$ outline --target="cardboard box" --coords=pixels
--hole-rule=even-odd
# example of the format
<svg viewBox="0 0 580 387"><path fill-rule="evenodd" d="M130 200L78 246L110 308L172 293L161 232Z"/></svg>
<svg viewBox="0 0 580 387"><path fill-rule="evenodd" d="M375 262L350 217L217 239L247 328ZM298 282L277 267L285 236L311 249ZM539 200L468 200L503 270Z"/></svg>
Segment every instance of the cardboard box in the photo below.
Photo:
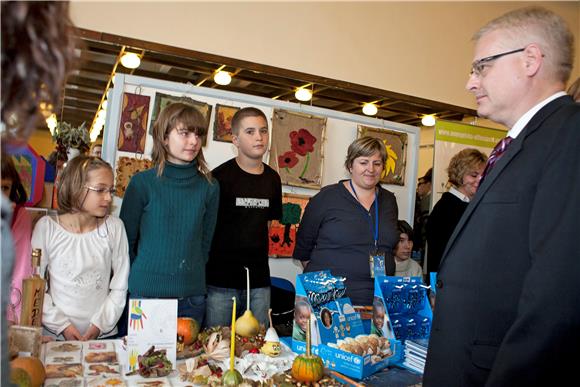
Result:
<svg viewBox="0 0 580 387"><path fill-rule="evenodd" d="M384 337L393 338L404 346L406 339L428 342L433 316L427 293L429 287L425 285L420 277L400 277L380 276L375 278L375 293L373 305L373 316L371 322L371 331L382 333ZM406 359L403 352L393 364L403 366Z"/></svg>
<svg viewBox="0 0 580 387"><path fill-rule="evenodd" d="M393 338L387 339L389 351L375 352L367 346L364 350L358 343L353 346L348 344L358 340L365 341L366 337L360 315L355 310L349 298L343 297L346 289L342 280L332 276L329 271L314 272L297 275L296 288L295 313L292 343L292 350L297 353L302 353L306 352L305 331L309 323L311 334L311 351L322 358L326 367L356 379L361 379L383 369L399 359L402 352L400 343ZM348 348L359 353L342 350Z"/></svg>

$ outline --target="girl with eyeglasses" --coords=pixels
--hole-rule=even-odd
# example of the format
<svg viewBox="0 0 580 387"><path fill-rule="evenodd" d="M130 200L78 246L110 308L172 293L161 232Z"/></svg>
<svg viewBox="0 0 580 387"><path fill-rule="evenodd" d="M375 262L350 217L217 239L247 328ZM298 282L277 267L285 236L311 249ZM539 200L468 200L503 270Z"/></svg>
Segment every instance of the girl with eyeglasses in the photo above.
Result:
<svg viewBox="0 0 580 387"><path fill-rule="evenodd" d="M121 220L109 214L113 193L113 172L110 165L98 157L79 156L69 161L62 173L58 189L59 214L54 217L46 216L40 219L36 225L32 237L32 248L42 249L40 275L47 277L47 288L44 299L43 318L44 333L60 340L89 340L116 335L116 326L125 304L129 267L128 241L124 226Z"/></svg>

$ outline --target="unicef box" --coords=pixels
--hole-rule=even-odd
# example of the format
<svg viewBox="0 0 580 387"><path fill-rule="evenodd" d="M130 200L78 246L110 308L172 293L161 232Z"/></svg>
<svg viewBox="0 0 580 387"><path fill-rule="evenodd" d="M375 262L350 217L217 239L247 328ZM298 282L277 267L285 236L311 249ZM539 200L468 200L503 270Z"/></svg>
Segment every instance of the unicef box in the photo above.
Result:
<svg viewBox="0 0 580 387"><path fill-rule="evenodd" d="M292 348L295 353L302 353L306 351L306 331L310 324L311 338L311 351L322 358L326 367L351 377L361 379L378 371L399 360L401 349L400 342L393 337L386 337L380 332L365 334L360 316L354 309L349 298L343 296L346 290L343 279L332 276L329 270L302 274L297 276L296 287L295 311L292 340Z"/></svg>
<svg viewBox="0 0 580 387"><path fill-rule="evenodd" d="M429 287L423 283L420 277L377 276L375 280L375 293L373 305L373 315L371 323L371 332L381 332L385 337L394 338L403 344L407 339L413 340L429 338L432 321L432 310L429 303L427 291Z"/></svg>

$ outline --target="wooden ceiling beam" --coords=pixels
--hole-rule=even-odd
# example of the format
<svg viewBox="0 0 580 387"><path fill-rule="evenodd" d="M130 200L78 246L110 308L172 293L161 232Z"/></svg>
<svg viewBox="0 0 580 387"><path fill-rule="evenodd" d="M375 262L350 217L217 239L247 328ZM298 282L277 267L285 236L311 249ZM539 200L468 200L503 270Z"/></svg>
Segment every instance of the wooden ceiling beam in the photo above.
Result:
<svg viewBox="0 0 580 387"><path fill-rule="evenodd" d="M195 82L195 80L193 77L187 78L189 77L184 77L171 74L156 72L141 69L139 68L133 70L133 75L151 78L163 80L180 83Z"/></svg>
<svg viewBox="0 0 580 387"><path fill-rule="evenodd" d="M67 82L86 90L74 92L69 88L65 91L71 94L64 104L73 103L75 97L83 102L76 102L84 107L94 98L80 95L84 92L101 97L107 82L83 76L83 72L108 76L113 67L101 62L109 59L113 61L123 45L130 51L146 52L142 59L144 66L131 72L135 75L181 83L191 82L198 83L202 79L209 80L217 68L224 66L225 71L236 73L231 86L220 86L212 83L205 86L265 97L296 101L294 94L295 89L306 84L315 84L313 100L309 104L362 115L361 108L363 103L376 101L379 109L378 117L405 123L418 123L422 114L436 114L442 118L453 119L467 114L476 115L474 110L376 88L251 62L150 42L78 28L77 34L85 39L85 45L80 45L81 57L86 60L82 65L80 75L70 76ZM158 66L169 66L172 73L157 71Z"/></svg>
<svg viewBox="0 0 580 387"><path fill-rule="evenodd" d="M86 91L86 90L70 88L66 88L63 94L64 94L64 98L69 97L80 99L87 101L93 101L97 103L97 105L100 101L102 94L94 92Z"/></svg>
<svg viewBox="0 0 580 387"><path fill-rule="evenodd" d="M96 111L97 110L99 106L100 100L96 101L96 104L95 102L85 101L78 99L69 98L65 97L64 102L64 106L83 109Z"/></svg>
<svg viewBox="0 0 580 387"><path fill-rule="evenodd" d="M80 76L73 75L68 77L67 83L74 85L85 87L93 89L101 90L101 93L105 89L107 82L105 81L101 81L88 78Z"/></svg>
<svg viewBox="0 0 580 387"><path fill-rule="evenodd" d="M107 64L99 62L89 61L88 61L82 65L81 70L82 71L90 72L103 75L106 75L107 77L111 74L114 64Z"/></svg>

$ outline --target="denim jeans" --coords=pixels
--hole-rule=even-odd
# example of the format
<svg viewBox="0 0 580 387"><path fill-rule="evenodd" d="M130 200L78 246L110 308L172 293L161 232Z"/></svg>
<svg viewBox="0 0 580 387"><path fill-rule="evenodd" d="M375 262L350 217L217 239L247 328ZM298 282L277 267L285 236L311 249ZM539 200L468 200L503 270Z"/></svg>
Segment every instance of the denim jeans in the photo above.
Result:
<svg viewBox="0 0 580 387"><path fill-rule="evenodd" d="M177 313L178 317L187 317L194 318L202 327L204 319L206 308L206 296L190 296L188 297L178 298L178 308ZM131 299L139 299L137 298L145 299L158 298L156 297L145 297L131 294Z"/></svg>
<svg viewBox="0 0 580 387"><path fill-rule="evenodd" d="M238 318L246 311L247 290L224 288L211 286L207 286L207 291L206 326L227 326L231 325L232 308L232 297L236 297L236 301L237 305L236 309ZM255 288L250 290L250 303L252 312L260 324L264 324L267 328L269 327L268 310L270 307L270 287L265 287L261 288Z"/></svg>

